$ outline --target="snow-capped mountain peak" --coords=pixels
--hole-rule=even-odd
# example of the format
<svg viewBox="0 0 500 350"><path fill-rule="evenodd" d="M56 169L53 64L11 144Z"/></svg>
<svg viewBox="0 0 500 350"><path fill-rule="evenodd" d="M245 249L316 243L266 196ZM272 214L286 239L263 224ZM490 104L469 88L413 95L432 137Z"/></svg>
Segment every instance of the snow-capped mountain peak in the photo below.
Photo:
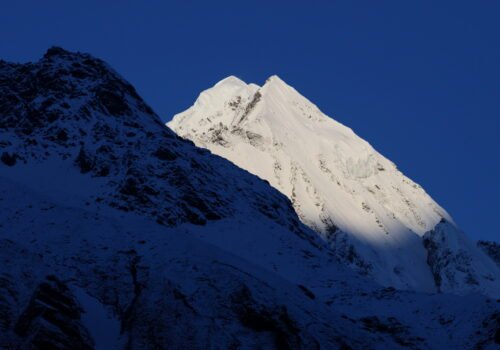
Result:
<svg viewBox="0 0 500 350"><path fill-rule="evenodd" d="M339 264L325 243L314 232L300 223L288 199L259 178L173 134L127 82L102 61L89 55L53 48L38 62L22 64L0 62L0 349L194 349L217 348L312 349L493 348L498 341L498 304L484 296L431 295L385 288ZM200 96L198 108L214 111L214 117L231 124L235 116L248 116L241 125L252 124L269 110L267 92L255 100L259 88L230 79ZM452 241L448 225L425 238L436 262L435 276L450 272L453 256L461 254L460 250L441 251L441 240ZM233 128L260 147L265 142L242 128ZM466 263L464 271L454 282L477 277ZM225 117L218 109L227 107L235 113ZM235 105L232 93L241 98Z"/></svg>
<svg viewBox="0 0 500 350"><path fill-rule="evenodd" d="M422 235L432 230L442 219L454 226L453 219L417 184L402 174L393 163L379 153L350 129L321 112L319 108L274 74L261 86L245 83L234 77L227 78L201 93L194 105L184 112L177 114L167 125L182 137L190 139L196 144L232 161L237 165L266 180L274 187L289 197L302 221L329 242L341 260L373 277L382 284L403 288L434 291L437 287L427 260L428 253L422 241ZM483 253L470 244L470 255L483 257ZM499 288L498 269L492 264L491 269L496 277L495 288ZM459 290L481 290L481 287L471 285ZM492 281L484 280L488 286Z"/></svg>
<svg viewBox="0 0 500 350"><path fill-rule="evenodd" d="M216 84L216 86L227 85L244 86L248 85L246 83L237 77L235 76L228 76L228 77L220 81Z"/></svg>

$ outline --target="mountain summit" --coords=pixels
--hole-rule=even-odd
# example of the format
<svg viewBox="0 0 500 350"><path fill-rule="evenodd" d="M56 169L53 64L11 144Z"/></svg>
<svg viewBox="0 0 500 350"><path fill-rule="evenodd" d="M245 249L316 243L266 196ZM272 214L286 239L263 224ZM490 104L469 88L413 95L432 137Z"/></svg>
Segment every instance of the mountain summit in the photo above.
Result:
<svg viewBox="0 0 500 350"><path fill-rule="evenodd" d="M500 272L495 263L466 238L446 211L437 204L420 186L402 174L393 163L379 153L350 129L324 114L312 103L277 76L271 76L263 86L248 84L235 77L228 77L202 93L191 108L175 116L167 125L179 135L233 162L237 165L266 180L289 198L301 220L321 235L330 245L340 260L363 273L372 276L381 284L398 288L431 292L436 290L461 294L477 291L495 296L500 296Z"/></svg>

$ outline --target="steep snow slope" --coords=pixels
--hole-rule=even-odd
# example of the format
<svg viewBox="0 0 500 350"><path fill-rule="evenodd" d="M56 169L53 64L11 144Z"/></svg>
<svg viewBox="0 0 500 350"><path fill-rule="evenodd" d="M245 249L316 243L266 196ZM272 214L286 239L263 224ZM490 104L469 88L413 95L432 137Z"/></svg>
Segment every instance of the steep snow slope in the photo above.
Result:
<svg viewBox="0 0 500 350"><path fill-rule="evenodd" d="M94 349L114 347L126 349L218 349L233 348L354 349L453 348L494 347L499 320L499 305L483 296L458 297L401 292L381 287L336 263L331 253L312 231L299 222L287 198L251 174L173 135L127 83L101 61L84 54L75 54L54 47L37 63L20 65L0 62L0 298L0 348L45 349ZM109 330L104 336L96 327L96 318Z"/></svg>
<svg viewBox="0 0 500 350"><path fill-rule="evenodd" d="M57 344L62 349L110 349L110 343L122 349L240 348L347 349L471 349L479 345L494 348L500 324L499 304L482 296L458 297L447 295L428 295L377 287L326 261L316 249L302 240L293 241L293 248L276 242L273 238L290 239L290 233L267 218L256 221L251 218L227 219L201 226L186 224L176 227L166 227L133 212L124 212L92 204L81 208L59 204L27 187L0 177L0 202L7 203L0 212L2 227L0 242L0 348L33 347L41 350ZM239 236L244 242L232 244L230 251L210 243L210 236L221 231ZM266 233L256 237L250 254L242 259L240 252L257 232ZM96 323L107 327L104 338L95 328ZM89 323L89 318L100 316L100 322ZM282 266L289 266L292 273L283 272ZM43 313L32 312L42 306ZM302 257L297 250L308 251Z"/></svg>
<svg viewBox="0 0 500 350"><path fill-rule="evenodd" d="M211 222L202 228L192 224L169 228L131 212L122 212L93 204L79 207L66 206L15 182L1 177L0 196L4 205L1 212L2 227L0 243L1 276L0 301L10 298L9 302L0 303L0 314L7 315L5 327L0 330L0 348L33 347L45 350L44 344L63 344L62 349L71 349L71 344L88 344L88 348L102 348L102 341L87 322L85 315L94 315L106 308L120 324L120 337L114 342L122 348L143 349L172 348L229 348L239 345L245 347L273 347L274 342L295 348L310 348L312 342L335 348L345 344L356 347L369 347L369 339L375 339L360 326L354 328L337 314L322 311L320 303L313 302L298 286L313 284L306 277L321 266L329 266L315 248L264 216L230 218L222 220L215 227ZM253 263L199 239L200 230L208 235L223 232L230 234L241 233L243 242L232 246L232 251L237 253L253 238ZM356 282L355 278L340 274L334 269L325 276L320 272L316 277L323 277L331 283L340 277ZM38 303L49 304L50 314L32 312ZM102 307L91 306L81 291L97 300ZM372 348L392 347L394 342L389 339ZM307 259L300 257L301 250L310 253ZM58 308L58 300L71 300ZM253 233L266 232L267 239ZM69 330L64 324L75 324ZM114 327L107 332L112 335Z"/></svg>
<svg viewBox="0 0 500 350"><path fill-rule="evenodd" d="M273 76L261 87L254 84L247 84L235 77L226 78L201 94L193 106L186 111L177 115L167 125L179 135L232 161L239 166L269 181L271 185L289 197L302 221L322 235L344 262L371 276L384 285L426 291L443 290L460 293L479 291L498 296L500 292L500 273L497 267L486 259L481 251L469 243L463 248L472 263L471 269L482 266L475 274L477 283L442 283L436 287L435 279L438 269L429 269L426 250L421 237L443 219L454 227L452 219L422 188L403 175L394 164L382 156L350 129L323 114L318 108L277 76ZM459 267L452 265L439 277L442 281L455 278L449 274Z"/></svg>

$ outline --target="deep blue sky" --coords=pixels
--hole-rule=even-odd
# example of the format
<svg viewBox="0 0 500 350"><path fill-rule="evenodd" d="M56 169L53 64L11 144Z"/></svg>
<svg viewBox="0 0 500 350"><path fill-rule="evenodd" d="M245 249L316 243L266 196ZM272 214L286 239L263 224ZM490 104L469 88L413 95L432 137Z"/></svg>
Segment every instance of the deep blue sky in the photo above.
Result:
<svg viewBox="0 0 500 350"><path fill-rule="evenodd" d="M200 91L229 75L235 75L248 82L263 83L268 76L277 74L315 103L326 113L352 128L382 153L395 162L401 170L424 187L455 219L472 238L499 240L500 192L500 1L276 1L87 1L16 1L0 4L0 59L23 62L37 60L50 45L58 45L68 49L88 52L105 60L136 86L138 91L165 120L190 106Z"/></svg>

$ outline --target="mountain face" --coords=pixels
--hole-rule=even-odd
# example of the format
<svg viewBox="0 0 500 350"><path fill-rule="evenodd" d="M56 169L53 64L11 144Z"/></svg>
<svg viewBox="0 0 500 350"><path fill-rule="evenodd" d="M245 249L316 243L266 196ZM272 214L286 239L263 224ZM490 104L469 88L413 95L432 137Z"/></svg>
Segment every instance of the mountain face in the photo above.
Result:
<svg viewBox="0 0 500 350"><path fill-rule="evenodd" d="M53 276L63 283L64 294L51 294L50 306L62 298L75 298L71 288L82 288L114 310L121 320L121 334L128 334L127 344L142 344L149 332L158 333L173 322L166 317L149 329L148 323L170 307L176 308L176 302L169 306L157 298L163 290L180 303L179 312L200 313L188 301L184 292L161 271L167 263L180 273L184 268L199 271L189 281L208 278L205 283L213 285L211 293L224 287L211 280L234 265L232 256L217 253L216 245L228 246L234 254L255 255L255 261L267 265L272 257L273 269L288 275L295 265L273 257L282 250L310 256L312 262L300 261L308 266L318 264L313 257L323 250L323 244L299 221L287 199L264 182L224 160L181 139L168 129L136 93L134 88L103 62L88 55L72 53L53 47L37 63L19 64L0 62L0 143L1 147L2 225L4 287L2 295L6 298L1 312L9 319L3 330L13 332L14 345L20 336L23 341L40 348L51 338L55 347L60 337L51 333L78 334L80 312L77 307L65 307L54 316L29 312L31 303L37 311L38 292L47 282L47 276ZM227 289L227 298L245 288L246 284L234 278L235 290ZM194 252L208 250L208 256L190 259L190 249ZM15 269L16 264L32 260L33 269ZM146 264L147 257L165 253L166 258ZM202 235L209 234L214 246L204 248ZM70 318L75 322L74 330L61 328ZM259 252L247 252L247 246L263 245ZM47 332L34 325L48 323ZM259 242L259 235L249 232L261 232L266 241ZM86 345L87 334L77 336ZM247 290L249 308L253 292ZM270 320L274 327L279 328L279 320ZM139 220L146 222L139 228L135 222ZM191 244L192 235L201 236ZM191 328L186 318L183 327ZM234 236L237 229L243 237ZM222 326L213 324L213 331ZM151 314L141 314L150 308ZM159 302L158 311L152 311Z"/></svg>
<svg viewBox="0 0 500 350"><path fill-rule="evenodd" d="M272 76L262 87L252 84L247 84L235 77L226 78L201 94L192 107L176 116L167 125L179 135L233 162L237 165L266 180L290 199L301 221L314 230L327 242L340 260L363 274L371 276L381 284L398 288L432 292L436 290L461 294L477 291L498 297L500 293L500 271L494 263L464 237L451 218L421 187L403 175L394 164L380 154L348 128L325 115L313 104L276 76ZM436 233L439 222L446 222L446 235Z"/></svg>
<svg viewBox="0 0 500 350"><path fill-rule="evenodd" d="M459 296L440 294L425 294L385 288L339 264L327 244L299 220L289 200L265 182L225 160L174 135L138 95L133 87L102 61L91 56L52 47L37 63L19 64L0 62L0 349L304 349L381 349L494 348L499 342L500 309L497 303L482 295Z"/></svg>

